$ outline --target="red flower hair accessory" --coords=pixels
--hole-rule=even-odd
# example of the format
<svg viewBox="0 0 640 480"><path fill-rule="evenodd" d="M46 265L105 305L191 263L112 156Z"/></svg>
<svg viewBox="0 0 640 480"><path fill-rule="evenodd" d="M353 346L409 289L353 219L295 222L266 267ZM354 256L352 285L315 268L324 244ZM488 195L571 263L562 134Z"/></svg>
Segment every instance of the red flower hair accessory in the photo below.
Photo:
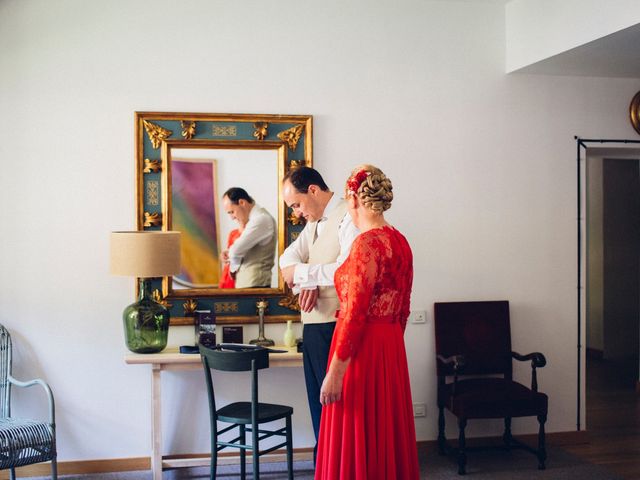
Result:
<svg viewBox="0 0 640 480"><path fill-rule="evenodd" d="M356 194L359 188L362 183L371 173L363 169L362 169L348 179L347 184L348 189L351 193Z"/></svg>

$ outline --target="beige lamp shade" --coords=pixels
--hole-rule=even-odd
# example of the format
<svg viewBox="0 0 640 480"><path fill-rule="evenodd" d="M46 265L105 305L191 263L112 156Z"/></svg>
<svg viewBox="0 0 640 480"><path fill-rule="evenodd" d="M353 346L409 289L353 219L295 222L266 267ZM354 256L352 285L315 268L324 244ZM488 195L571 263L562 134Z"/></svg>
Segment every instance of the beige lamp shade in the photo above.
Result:
<svg viewBox="0 0 640 480"><path fill-rule="evenodd" d="M181 265L180 232L176 231L120 231L111 233L111 263L110 270L112 274L132 276L144 278L160 277L179 274Z"/></svg>

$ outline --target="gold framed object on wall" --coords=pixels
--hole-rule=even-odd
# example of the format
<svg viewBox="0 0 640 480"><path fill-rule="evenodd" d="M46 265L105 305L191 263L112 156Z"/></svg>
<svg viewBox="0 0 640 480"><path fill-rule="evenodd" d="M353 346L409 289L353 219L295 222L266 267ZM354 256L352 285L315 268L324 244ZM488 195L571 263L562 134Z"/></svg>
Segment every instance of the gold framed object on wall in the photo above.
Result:
<svg viewBox="0 0 640 480"><path fill-rule="evenodd" d="M638 134L640 134L640 92L636 93L631 102L629 107L630 117L631 124Z"/></svg>
<svg viewBox="0 0 640 480"><path fill-rule="evenodd" d="M308 115L284 115L135 112L136 154L136 186L137 226L139 230L179 230L183 232L182 251L184 269L176 278L166 277L157 281L163 299L176 308L171 312L172 324L190 323L183 310L184 301L196 302L198 309L214 310L223 302L237 303L237 310L217 312L219 323L243 323L256 322L255 304L261 298L269 301L270 322L299 318L297 302L280 276L277 261L288 244L296 238L303 225L292 218L282 198L281 187L282 179L288 170L302 164L312 166L312 117ZM276 224L273 264L269 273L272 282L256 288L220 288L218 272L221 268L220 254L227 246L227 238L235 226L233 216L227 214L221 206L222 195L231 187L240 187L246 190L260 207L271 215Z"/></svg>

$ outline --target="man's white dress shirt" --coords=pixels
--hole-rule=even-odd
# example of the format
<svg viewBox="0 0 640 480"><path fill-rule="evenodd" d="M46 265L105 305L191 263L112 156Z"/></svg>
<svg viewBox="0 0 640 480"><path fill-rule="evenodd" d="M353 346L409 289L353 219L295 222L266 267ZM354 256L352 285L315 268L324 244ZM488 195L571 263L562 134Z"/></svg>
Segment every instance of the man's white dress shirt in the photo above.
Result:
<svg viewBox="0 0 640 480"><path fill-rule="evenodd" d="M296 287L304 289L312 289L319 286L334 286L334 276L337 269L348 257L352 242L360 233L353 223L350 215L346 213L338 226L338 235L340 246L340 253L335 263L308 265L309 249L316 238L311 238L315 232L318 236L322 231L328 215L337 205L342 200L334 193L324 210L323 215L318 221L315 229L311 227L313 222L307 224L296 240L289 245L280 258L279 264L282 269L295 264L293 281Z"/></svg>
<svg viewBox="0 0 640 480"><path fill-rule="evenodd" d="M269 243L276 234L275 229L275 222L269 213L264 209L255 204L250 212L248 221L242 233L235 241L229 249L230 272L236 272L239 268L245 255L250 249L256 245L265 245Z"/></svg>

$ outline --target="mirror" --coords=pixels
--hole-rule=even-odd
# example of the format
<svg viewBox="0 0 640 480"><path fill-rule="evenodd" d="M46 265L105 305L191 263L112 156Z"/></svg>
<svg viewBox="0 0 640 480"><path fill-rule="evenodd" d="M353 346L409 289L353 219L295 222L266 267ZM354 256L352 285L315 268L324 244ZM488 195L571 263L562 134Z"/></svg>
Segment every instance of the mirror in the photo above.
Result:
<svg viewBox="0 0 640 480"><path fill-rule="evenodd" d="M162 191L167 203L166 207L167 217L163 229L182 231L182 270L180 274L167 280L169 295L182 296L187 295L220 294L219 290L234 294L254 294L259 289L261 294L266 289L283 289L277 266L277 259L284 250L283 241L278 238L281 211L279 198L280 180L279 172L286 159L286 148L284 144L275 142L261 142L258 149L255 142L237 142L230 146L228 142L212 141L187 142L178 140L165 142L162 152L163 163L166 167ZM224 210L223 195L229 188L243 188L255 202L250 210L266 212L267 218L275 224L275 228L270 231L263 247L256 245L249 251L254 253L257 248L267 249L268 260L247 254L242 260L233 287L221 285L224 264L220 259L222 252L229 249L228 241L231 233L237 238L241 233L240 223ZM245 268L252 269L252 280L242 277ZM253 266L248 266L247 259L254 259Z"/></svg>
<svg viewBox="0 0 640 480"><path fill-rule="evenodd" d="M211 309L218 317L218 323L256 322L256 301L268 298L267 322L297 319L297 301L279 275L277 260L289 243L294 240L303 226L288 210L281 197L281 182L287 170L302 165L312 166L311 116L142 112L136 112L136 189L138 230L177 230L182 232L182 270L179 276L157 279L156 296L171 309L172 324L191 323L194 309ZM250 262L248 253L233 257L239 266L234 287L225 282L223 253L227 248L231 232L238 229L240 221L248 221L223 202L223 194L231 187L242 187L254 201L249 211L249 215L260 214L272 227L260 240L262 248L254 271L262 281L246 282ZM249 237L235 232L238 253Z"/></svg>

